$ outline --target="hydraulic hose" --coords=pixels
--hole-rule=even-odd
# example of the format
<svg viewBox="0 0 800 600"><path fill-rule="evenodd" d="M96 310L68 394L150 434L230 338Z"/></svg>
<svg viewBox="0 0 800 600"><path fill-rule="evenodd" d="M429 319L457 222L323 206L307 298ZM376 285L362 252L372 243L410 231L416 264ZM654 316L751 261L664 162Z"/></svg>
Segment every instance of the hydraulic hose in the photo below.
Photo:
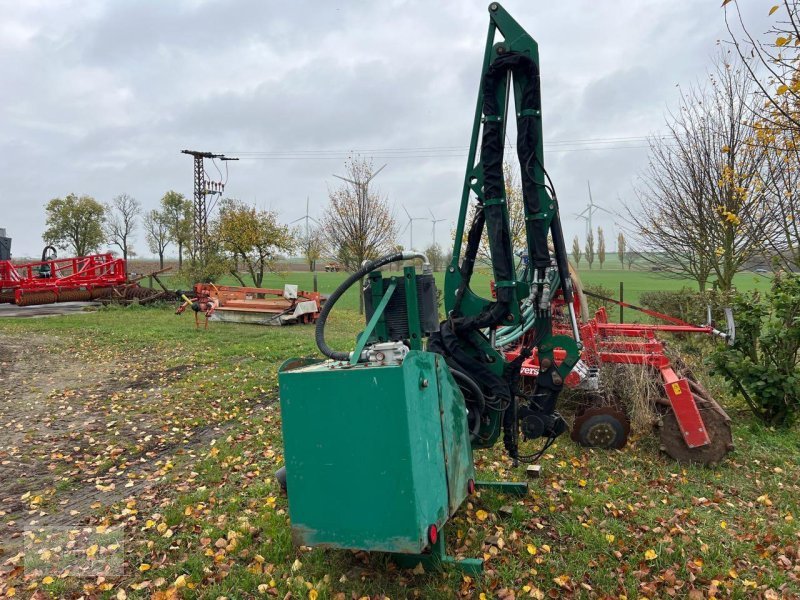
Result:
<svg viewBox="0 0 800 600"><path fill-rule="evenodd" d="M522 323L516 325L504 327L497 330L496 347L501 348L517 340L529 330L535 324L535 312L531 304L527 304L523 310L522 315Z"/></svg>
<svg viewBox="0 0 800 600"><path fill-rule="evenodd" d="M476 439L480 430L482 416L485 411L486 404L485 397L478 384L470 377L461 371L451 367L450 371L453 377L458 384L468 389L470 392L477 409L471 433L472 439Z"/></svg>
<svg viewBox="0 0 800 600"><path fill-rule="evenodd" d="M371 261L366 261L362 264L361 268L352 274L341 284L336 289L325 302L318 317L315 332L316 343L321 353L334 360L341 361L346 361L350 359L350 353L337 351L328 346L325 340L325 325L329 314L335 304L346 291L355 283L371 272L390 263L405 260L410 260L416 258L422 258L427 266L429 264L427 257L423 254L415 252L396 252Z"/></svg>

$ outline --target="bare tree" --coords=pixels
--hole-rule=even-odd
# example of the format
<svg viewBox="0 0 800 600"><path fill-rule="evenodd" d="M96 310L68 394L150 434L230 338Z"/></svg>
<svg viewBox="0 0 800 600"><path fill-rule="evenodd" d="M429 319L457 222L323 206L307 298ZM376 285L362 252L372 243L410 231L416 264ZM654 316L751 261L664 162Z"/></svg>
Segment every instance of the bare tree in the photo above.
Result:
<svg viewBox="0 0 800 600"><path fill-rule="evenodd" d="M113 198L110 204L106 206L105 232L109 243L119 246L123 259L127 260L129 256L133 254L132 248L130 247L141 209L140 203L130 195L123 193Z"/></svg>
<svg viewBox="0 0 800 600"><path fill-rule="evenodd" d="M621 266L621 268L624 268L625 260L626 244L626 240L623 232L618 233L617 246L617 256Z"/></svg>
<svg viewBox="0 0 800 600"><path fill-rule="evenodd" d="M764 148L752 143L754 132L749 120L748 100L752 97L753 85L740 69L718 58L707 84L693 87L681 94L678 112L669 114L666 136L650 140L650 164L637 190L641 206L638 210L628 209L635 230L648 259L660 269L677 277L692 277L702 291L713 273L721 290L730 290L734 276L750 258L759 252L760 241L756 236L774 235L775 226L761 207L765 203L760 173L764 163Z"/></svg>
<svg viewBox="0 0 800 600"><path fill-rule="evenodd" d="M764 189L767 199L766 206L756 206L751 210L765 210L770 216L774 225L778 230L777 235L760 236L758 231L753 232L754 237L761 240L765 256L770 256L777 260L785 270L797 271L800 260L800 131L793 129L761 133L766 138L766 161L763 178ZM752 221L756 222L760 220L756 214Z"/></svg>
<svg viewBox="0 0 800 600"><path fill-rule="evenodd" d="M592 230L588 230L587 234L585 248L585 257L591 271L595 256L594 234Z"/></svg>
<svg viewBox="0 0 800 600"><path fill-rule="evenodd" d="M628 269L631 270L633 264L636 260L639 255L639 253L632 248L628 248L625 255L625 259Z"/></svg>
<svg viewBox="0 0 800 600"><path fill-rule="evenodd" d="M170 227L168 221L162 213L156 210L152 210L145 215L143 222L146 234L146 238L150 251L157 254L159 258L160 268L163 269L164 265L164 256L166 249L171 241Z"/></svg>
<svg viewBox="0 0 800 600"><path fill-rule="evenodd" d="M800 104L800 80L798 76L798 62L800 55L800 7L800 0L782 0L769 10L772 21L763 41L753 34L745 22L737 1L723 0L726 26L731 36L731 41L742 62L745 73L755 87L754 91L761 101L753 104L762 120L781 129L792 129L800 133L800 114L797 109Z"/></svg>
<svg viewBox="0 0 800 600"><path fill-rule="evenodd" d="M397 226L386 199L370 187L371 182L380 170L374 171L372 161L358 157L350 159L345 165L345 176L339 177L344 183L336 188L328 190L330 203L323 217L323 230L328 246L335 252L339 261L351 272L357 270L363 261L373 259L391 251L394 245L397 232ZM363 311L363 297L359 293L361 313Z"/></svg>
<svg viewBox="0 0 800 600"><path fill-rule="evenodd" d="M606 250L604 234L603 229L599 226L597 230L598 234L598 243L597 256L601 271L605 262L606 254Z"/></svg>
<svg viewBox="0 0 800 600"><path fill-rule="evenodd" d="M759 221L759 210L768 213L775 226L775 235L765 235L756 231L753 236L760 240L764 256L776 259L786 269L797 270L800 259L800 225L796 219L800 205L800 115L800 81L798 74L798 63L800 56L800 0L783 0L769 10L770 26L763 36L755 36L745 21L737 3L726 0L723 4L726 22L732 43L742 62L755 91L751 107L751 118L754 125L754 144L763 146L766 151L763 179L766 206L747 207Z"/></svg>
<svg viewBox="0 0 800 600"><path fill-rule="evenodd" d="M575 263L576 268L579 266L582 255L582 251L579 240L578 236L576 235L573 240L572 249L572 256Z"/></svg>

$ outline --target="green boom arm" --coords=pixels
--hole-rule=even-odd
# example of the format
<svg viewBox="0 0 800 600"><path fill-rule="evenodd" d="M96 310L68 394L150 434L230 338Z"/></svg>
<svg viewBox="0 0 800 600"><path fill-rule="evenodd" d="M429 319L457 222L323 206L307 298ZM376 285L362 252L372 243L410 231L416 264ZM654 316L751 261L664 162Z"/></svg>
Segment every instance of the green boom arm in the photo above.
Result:
<svg viewBox="0 0 800 600"><path fill-rule="evenodd" d="M445 278L445 303L448 319L434 345L454 366L473 377L493 400L485 404L480 432L473 444L481 448L494 444L502 430L506 447L515 459L518 455L516 437L520 422L527 437L556 437L563 429L563 421L555 411L555 402L564 380L579 358L580 341L575 316L572 312L573 337L552 335L550 299L561 288L568 307L572 310L572 286L555 193L544 169L538 44L497 2L489 6L490 22L452 256ZM507 118L509 89L513 91L521 175L527 251L531 267L529 280L517 280L502 167ZM518 406L517 389L519 364L508 363L484 332L521 324L533 317L534 340L542 367L533 396L526 405ZM469 287L484 227L487 233L497 295L496 301L480 297ZM468 206L473 195L477 202L473 221L467 229ZM565 349L567 358L557 365L552 358L555 348ZM552 257L548 247L548 233L553 245ZM525 358L533 347L524 350Z"/></svg>

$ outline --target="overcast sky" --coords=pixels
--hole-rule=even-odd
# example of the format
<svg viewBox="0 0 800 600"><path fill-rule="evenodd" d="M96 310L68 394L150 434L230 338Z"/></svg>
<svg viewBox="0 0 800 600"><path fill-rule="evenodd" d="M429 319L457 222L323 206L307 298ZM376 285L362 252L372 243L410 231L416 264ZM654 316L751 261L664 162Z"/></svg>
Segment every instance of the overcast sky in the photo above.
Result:
<svg viewBox="0 0 800 600"><path fill-rule="evenodd" d="M414 217L430 219L429 208L439 219L436 238L447 246L459 204L488 20L487 1L401 1L339 2L78 0L74 1L0 0L0 228L6 227L15 257L41 253L46 201L69 193L88 194L105 203L123 191L137 198L149 211L170 188L192 197L192 162L179 150L189 148L243 157L230 165L226 194L277 211L285 223L303 216L308 196L312 216L320 216L349 150L375 157L376 166L389 163L375 181L394 207L402 228L406 220L403 205ZM680 88L702 79L726 32L720 0L560 1L507 0L503 5L538 42L540 48L546 164L558 191L567 240L584 232L584 222L573 216L587 205L587 180L591 182L595 202L613 212L634 197L632 190L649 157L644 137L663 131L664 112L676 102ZM771 3L752 1L742 8L758 32L762 30ZM431 221L414 222L414 246L423 248L431 239ZM605 227L607 239L615 239L619 218L599 212L593 224ZM139 254L149 255L141 230L134 241ZM212 164L206 163L208 174L220 178ZM409 246L408 230L399 241Z"/></svg>

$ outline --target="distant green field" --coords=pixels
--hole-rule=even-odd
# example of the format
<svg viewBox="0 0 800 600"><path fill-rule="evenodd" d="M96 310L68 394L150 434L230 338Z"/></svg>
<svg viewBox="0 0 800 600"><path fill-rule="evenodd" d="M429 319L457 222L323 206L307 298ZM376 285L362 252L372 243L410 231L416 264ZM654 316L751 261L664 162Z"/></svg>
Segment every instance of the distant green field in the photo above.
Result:
<svg viewBox="0 0 800 600"><path fill-rule="evenodd" d="M624 300L629 303L638 304L642 292L654 291L677 290L684 287L696 290L696 282L689 280L683 280L648 271L606 268L602 270L598 269L579 269L579 275L584 285L601 285L609 290L614 298L618 298L620 281L624 286ZM298 285L300 289L313 290L313 274L309 272L291 272L266 274L262 287L271 288L281 288L288 283ZM743 291L768 289L771 279L762 275L749 272L737 274L734 281L738 290ZM317 277L319 291L326 294L332 293L341 282L347 277L347 273L336 273L318 272ZM491 273L485 269L480 269L473 277L472 288L477 293L488 296ZM342 308L358 308L358 294L353 286L338 303ZM436 275L437 284L441 290L444 286L444 273L439 271ZM229 276L222 279L222 284L239 285L233 277ZM610 317L616 320L616 310L609 310ZM634 314L626 313L630 321L636 318ZM165 283L170 282L170 278L164 278Z"/></svg>
<svg viewBox="0 0 800 600"><path fill-rule="evenodd" d="M673 278L657 272L615 269L580 269L579 275L584 285L600 285L607 289L612 298L619 299L620 282L622 282L624 291L623 297L625 302L636 305L640 305L640 295L645 292L678 290L685 287L695 291L699 288L693 280ZM743 272L735 276L734 284L738 291L767 290L772 278L750 272ZM625 309L625 322L642 321L648 320L640 313ZM614 306L607 306L609 320L618 321L619 317L618 309Z"/></svg>
<svg viewBox="0 0 800 600"><path fill-rule="evenodd" d="M261 287L282 289L285 284L293 284L298 285L299 289L309 291L313 290L313 273L309 272L290 272L266 274ZM324 294L331 294L348 275L347 273L339 273L317 272L318 290ZM488 296L490 292L489 284L491 277L488 272L480 271L474 275L472 285L473 290L482 295ZM356 286L350 288L337 304L337 307L357 309L359 304ZM437 272L435 276L439 290L444 288L444 272ZM240 285L231 275L222 278L221 283L227 285ZM173 284L171 278L161 276L164 283L169 286L180 287L177 282ZM386 272L385 276L399 273ZM249 278L245 278L245 283L250 283ZM145 279L144 284L148 284Z"/></svg>
<svg viewBox="0 0 800 600"><path fill-rule="evenodd" d="M654 272L632 270L608 269L598 270L579 269L579 275L583 283L589 285L601 285L610 289L618 294L620 281L624 283L624 293L626 301L636 303L642 292L653 291L675 290L686 287L696 291L697 285L693 280L672 278L660 273ZM771 278L751 272L744 272L736 275L733 281L738 291L765 290L769 288Z"/></svg>

